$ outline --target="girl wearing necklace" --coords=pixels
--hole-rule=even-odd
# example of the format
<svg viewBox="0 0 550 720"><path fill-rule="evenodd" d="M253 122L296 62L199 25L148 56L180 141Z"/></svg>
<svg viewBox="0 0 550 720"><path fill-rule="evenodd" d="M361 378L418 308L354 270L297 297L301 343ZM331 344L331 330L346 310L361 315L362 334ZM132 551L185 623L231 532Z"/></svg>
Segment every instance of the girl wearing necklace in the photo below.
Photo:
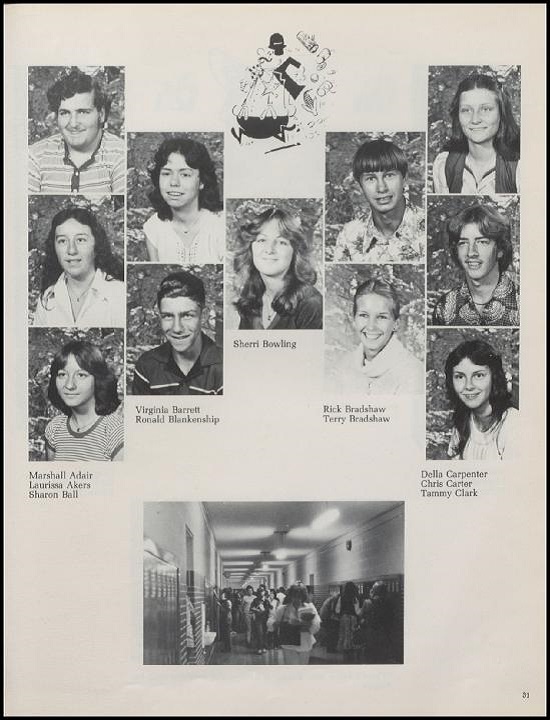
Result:
<svg viewBox="0 0 550 720"><path fill-rule="evenodd" d="M510 100L505 90L494 77L474 72L460 83L451 105L452 134L443 151L435 159L433 167L434 192L438 194L455 193L470 195L502 193L519 193L520 131L513 114Z"/></svg>
<svg viewBox="0 0 550 720"><path fill-rule="evenodd" d="M223 219L219 212L222 208L215 169L207 149L202 143L185 137L166 139L155 154L153 167L150 173L154 191L149 196L156 213L145 222L143 229L145 235L149 260L155 262L187 264L223 263L225 247L225 228Z"/></svg>
<svg viewBox="0 0 550 720"><path fill-rule="evenodd" d="M496 460L504 458L505 453L509 453L511 443L518 433L518 411L513 405L507 379L503 369L501 356L484 340L473 340L463 342L449 354L445 366L445 374L447 394L453 410L453 427L447 455L453 458L468 460Z"/></svg>
<svg viewBox="0 0 550 720"><path fill-rule="evenodd" d="M74 340L66 344L55 356L51 366L48 396L53 405L64 414L53 417L45 428L46 460L75 461L111 461L123 459L123 424L115 374L105 361L100 348L87 341Z"/></svg>
<svg viewBox="0 0 550 720"><path fill-rule="evenodd" d="M257 215L251 223L242 228L238 238L234 264L241 281L240 296L235 305L240 316L239 329L322 329L322 296L315 287L316 273L309 260L309 246L296 218L284 209L272 207Z"/></svg>
<svg viewBox="0 0 550 720"><path fill-rule="evenodd" d="M113 253L105 231L93 213L87 209L73 206L60 211L54 216L46 242L40 295L34 317L34 326L59 327L81 326L112 327L123 326L125 322L125 293L123 263Z"/></svg>

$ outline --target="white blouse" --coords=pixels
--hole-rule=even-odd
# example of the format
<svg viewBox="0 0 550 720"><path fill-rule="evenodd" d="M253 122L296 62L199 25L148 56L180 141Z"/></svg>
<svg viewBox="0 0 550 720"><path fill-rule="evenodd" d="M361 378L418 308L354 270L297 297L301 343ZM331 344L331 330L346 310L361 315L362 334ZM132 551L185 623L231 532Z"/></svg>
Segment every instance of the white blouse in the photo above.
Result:
<svg viewBox="0 0 550 720"><path fill-rule="evenodd" d="M149 243L154 247L158 255L158 262L168 263L187 264L222 263L224 258L225 250L225 228L223 216L202 208L199 213L198 230L190 245L187 247L181 237L175 231L171 220L160 220L156 213L144 223L143 230Z"/></svg>
<svg viewBox="0 0 550 720"><path fill-rule="evenodd" d="M34 325L46 327L120 327L125 325L126 292L124 282L108 278L103 270L96 269L93 281L83 300L82 307L76 319L74 317L67 287L66 277L63 272L56 283L50 287L39 297L34 317Z"/></svg>

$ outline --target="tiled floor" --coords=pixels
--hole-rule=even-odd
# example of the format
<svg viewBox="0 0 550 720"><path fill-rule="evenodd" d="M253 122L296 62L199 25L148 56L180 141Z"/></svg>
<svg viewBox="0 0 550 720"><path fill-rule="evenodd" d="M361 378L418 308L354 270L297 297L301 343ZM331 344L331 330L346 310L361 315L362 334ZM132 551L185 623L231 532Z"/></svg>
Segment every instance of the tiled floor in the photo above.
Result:
<svg viewBox="0 0 550 720"><path fill-rule="evenodd" d="M240 664L261 665L273 665L284 664L282 650L278 649L270 650L259 656L256 651L247 647L245 641L244 634L232 635L232 649L229 653L221 651L219 645L216 647L211 664L216 665L236 665ZM310 664L339 664L343 663L343 657L341 653L327 653L326 649L318 644L314 647L310 657Z"/></svg>

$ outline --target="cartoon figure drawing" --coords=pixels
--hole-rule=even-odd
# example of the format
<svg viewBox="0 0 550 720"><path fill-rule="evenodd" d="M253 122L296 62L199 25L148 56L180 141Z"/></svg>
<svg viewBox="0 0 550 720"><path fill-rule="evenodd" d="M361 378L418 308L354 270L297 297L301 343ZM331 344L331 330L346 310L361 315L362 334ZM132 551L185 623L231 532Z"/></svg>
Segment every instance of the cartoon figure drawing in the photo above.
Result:
<svg viewBox="0 0 550 720"><path fill-rule="evenodd" d="M334 92L334 82L327 78L336 72L328 68L328 63L333 53L328 47L320 50L314 36L301 31L296 36L299 44L289 50L282 34L278 32L271 34L267 48L257 48L257 62L248 68L248 77L241 81L241 91L246 95L241 103L234 106L233 113L238 127L231 127L231 133L240 145L257 140L277 139L283 145L264 151L269 152L279 149L301 145L301 140L317 136L316 127L326 120L321 111L328 96ZM292 144L286 144L292 134Z"/></svg>

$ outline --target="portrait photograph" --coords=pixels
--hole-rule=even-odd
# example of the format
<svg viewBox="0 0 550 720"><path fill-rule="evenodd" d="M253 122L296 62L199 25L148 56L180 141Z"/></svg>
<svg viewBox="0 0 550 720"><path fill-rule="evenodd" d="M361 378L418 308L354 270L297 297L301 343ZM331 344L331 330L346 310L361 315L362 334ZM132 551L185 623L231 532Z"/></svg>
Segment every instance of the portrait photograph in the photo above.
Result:
<svg viewBox="0 0 550 720"><path fill-rule="evenodd" d="M520 310L520 204L519 195L495 195L491 196L429 196L428 201L427 323L432 325L449 326L519 326Z"/></svg>
<svg viewBox="0 0 550 720"><path fill-rule="evenodd" d="M427 332L426 403L426 459L431 460L461 460L497 462L514 456L521 431L519 408L519 330L510 328L429 328Z"/></svg>
<svg viewBox="0 0 550 720"><path fill-rule="evenodd" d="M28 196L29 302L28 315L29 325L47 327L121 327L125 326L126 294L124 275L124 196L108 196L89 198L77 195L73 197L59 196Z"/></svg>
<svg viewBox="0 0 550 720"><path fill-rule="evenodd" d="M325 390L353 395L366 394L405 395L423 393L425 380L424 367L425 329L424 277L423 266L391 264L379 265L336 264L326 268Z"/></svg>
<svg viewBox="0 0 550 720"><path fill-rule="evenodd" d="M440 194L486 195L499 194L515 194L520 193L521 66L517 65L489 65L467 66L454 65L450 66L430 66L428 82L428 193Z"/></svg>
<svg viewBox="0 0 550 720"><path fill-rule="evenodd" d="M323 324L322 276L323 264L322 254L323 238L322 200L313 198L293 199L232 199L227 201L227 321L229 329L268 330L322 329Z"/></svg>
<svg viewBox="0 0 550 720"><path fill-rule="evenodd" d="M125 68L117 66L30 66L28 72L28 98L29 194L82 194L86 195L125 194L125 106L124 102L125 80Z"/></svg>
<svg viewBox="0 0 550 720"><path fill-rule="evenodd" d="M325 229L325 257L326 261L381 264L389 262L404 263L425 262L425 132L393 132L327 132L326 137Z"/></svg>
<svg viewBox="0 0 550 720"><path fill-rule="evenodd" d="M137 395L223 395L223 265L190 265L128 264L127 347L126 370L127 393Z"/></svg>
<svg viewBox="0 0 550 720"><path fill-rule="evenodd" d="M123 385L124 343L123 328L36 328L29 328L28 381L29 425L29 461L118 461L123 459L124 431L123 411L124 389Z"/></svg>
<svg viewBox="0 0 550 720"><path fill-rule="evenodd" d="M223 161L223 132L130 132L128 136L128 171L127 190L128 212L127 230L128 236L128 260L132 262L152 262L186 264L223 263L225 254L225 224L223 210L223 184L224 180Z"/></svg>

